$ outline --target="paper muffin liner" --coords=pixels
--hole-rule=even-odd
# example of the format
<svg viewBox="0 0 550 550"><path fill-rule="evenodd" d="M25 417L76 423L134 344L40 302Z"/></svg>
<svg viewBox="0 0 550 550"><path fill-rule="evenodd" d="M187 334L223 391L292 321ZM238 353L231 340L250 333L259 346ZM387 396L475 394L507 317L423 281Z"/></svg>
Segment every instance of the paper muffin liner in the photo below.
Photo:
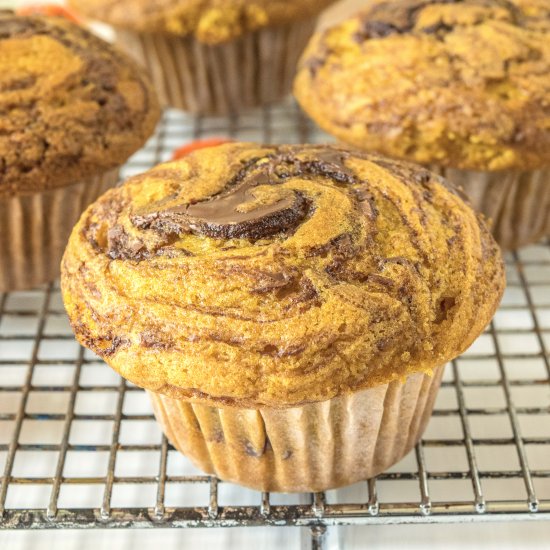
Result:
<svg viewBox="0 0 550 550"><path fill-rule="evenodd" d="M72 229L87 206L118 182L118 169L61 188L10 197L0 198L0 292L28 289L53 280L59 275L62 256Z"/></svg>
<svg viewBox="0 0 550 550"><path fill-rule="evenodd" d="M145 34L122 30L117 33L117 42L148 69L161 100L165 105L181 109L196 114L219 114L238 113L244 110L278 101L290 92L298 60L316 26L317 21L313 18L284 26L270 27L248 33L239 38L214 46L203 44L191 36L181 37L162 34Z"/></svg>
<svg viewBox="0 0 550 550"><path fill-rule="evenodd" d="M170 442L199 468L222 479L262 491L287 492L321 491L343 486L375 476L397 462L409 452L420 438L429 420L445 367L438 367L431 376L422 373L410 375L404 382L398 381L334 398L326 401L287 409L261 408L257 410L231 407L221 408L176 399L150 392L155 415Z"/></svg>
<svg viewBox="0 0 550 550"><path fill-rule="evenodd" d="M453 169L431 166L433 171L442 175L464 189L474 207L492 221L492 233L503 249L515 249L538 241L543 237L550 234L550 170L483 172Z"/></svg>

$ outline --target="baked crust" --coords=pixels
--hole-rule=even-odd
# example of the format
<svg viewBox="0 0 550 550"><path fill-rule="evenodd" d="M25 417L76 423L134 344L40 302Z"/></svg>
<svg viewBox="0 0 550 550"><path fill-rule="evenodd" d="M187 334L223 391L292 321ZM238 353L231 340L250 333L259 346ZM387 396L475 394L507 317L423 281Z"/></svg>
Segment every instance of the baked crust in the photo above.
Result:
<svg viewBox="0 0 550 550"><path fill-rule="evenodd" d="M87 210L73 231L62 265L62 288L65 305L78 340L134 384L175 398L246 407L288 407L325 400L344 393L399 380L414 372L430 373L466 349L492 318L505 286L501 254L484 222L444 180L421 168L374 155L325 146L260 146L252 144L230 144L195 152L183 160L162 165L108 192Z"/></svg>
<svg viewBox="0 0 550 550"><path fill-rule="evenodd" d="M153 131L160 114L156 96L143 70L127 57L87 31L63 18L35 16L20 16L4 11L0 16L0 196L32 192L59 187L100 174L121 164L144 143Z"/></svg>
<svg viewBox="0 0 550 550"><path fill-rule="evenodd" d="M283 25L299 19L312 18L336 0L154 0L69 0L72 7L88 17L106 22L116 27L129 29L141 32L157 32L174 34L182 36L192 34L202 43L217 44L236 38L246 32L257 30L266 26Z"/></svg>
<svg viewBox="0 0 550 550"><path fill-rule="evenodd" d="M550 4L545 0L379 0L364 12L314 37L303 57L295 83L295 95L308 114L326 130L345 142L360 148L422 163L472 170L538 169L550 165Z"/></svg>

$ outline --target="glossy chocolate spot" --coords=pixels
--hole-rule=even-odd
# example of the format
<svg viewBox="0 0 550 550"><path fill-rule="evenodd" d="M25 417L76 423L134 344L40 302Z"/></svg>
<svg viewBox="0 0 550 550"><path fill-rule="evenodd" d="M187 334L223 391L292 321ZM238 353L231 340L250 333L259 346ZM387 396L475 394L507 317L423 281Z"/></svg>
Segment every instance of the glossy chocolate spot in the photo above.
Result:
<svg viewBox="0 0 550 550"><path fill-rule="evenodd" d="M337 183L346 184L353 184L357 182L353 172L345 165L344 160L350 155L346 152L330 149L316 152L316 160L308 161L302 161L299 163L302 173L297 175L303 175L303 172L330 178Z"/></svg>
<svg viewBox="0 0 550 550"><path fill-rule="evenodd" d="M190 228L209 236L228 239L233 238L249 238L256 239L271 236L294 227L305 217L307 210L307 200L299 193L293 192L291 196L285 197L271 204L263 205L249 211L239 211L239 206L247 202L253 195L252 189L257 186L253 180L234 193L222 198L186 207L185 213L189 218ZM183 213L183 209L175 209L171 212L176 215Z"/></svg>
<svg viewBox="0 0 550 550"><path fill-rule="evenodd" d="M348 185L356 182L353 172L345 165L346 151L316 147L281 147L273 155L251 161L231 180L222 192L206 200L192 204L180 204L177 196L169 197L145 210L137 212L130 220L139 229L151 229L163 234L179 234L190 233L225 239L242 238L257 240L295 229L307 216L313 207L310 200L301 193L286 187L279 190L273 199L260 200L257 189L262 186L277 186L293 178L310 178L314 176L326 177L336 183ZM296 153L311 153L312 159L297 159Z"/></svg>
<svg viewBox="0 0 550 550"><path fill-rule="evenodd" d="M216 238L244 238L257 239L273 235L289 229L298 224L305 216L307 212L307 202L301 194L294 193L271 204L261 206L249 211L239 211L239 207L252 198L251 190L255 185L243 185L242 188L226 196L193 205L186 205L171 207L164 211L155 212L142 216L134 216L132 220L135 225L142 229L152 228L160 232L181 234L189 232Z"/></svg>

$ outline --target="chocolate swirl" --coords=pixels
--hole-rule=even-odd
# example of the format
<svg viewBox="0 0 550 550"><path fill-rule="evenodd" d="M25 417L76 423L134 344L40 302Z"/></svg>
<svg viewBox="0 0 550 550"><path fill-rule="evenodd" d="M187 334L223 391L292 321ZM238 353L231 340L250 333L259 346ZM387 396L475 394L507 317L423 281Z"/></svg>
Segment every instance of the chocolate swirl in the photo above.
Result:
<svg viewBox="0 0 550 550"><path fill-rule="evenodd" d="M431 6L443 6L447 4L465 4L469 7L477 7L481 8L494 7L506 9L509 20L517 23L521 17L521 12L510 0L401 0L397 2L382 2L373 6L368 13L361 16L361 23L360 30L354 35L357 41L362 42L368 39L382 38L394 34L406 34L416 32L441 36L454 30L454 26L447 24L442 18L429 25L418 25L418 21L423 10Z"/></svg>
<svg viewBox="0 0 550 550"><path fill-rule="evenodd" d="M368 387L419 371L427 372L459 353L479 334L495 309L504 285L499 251L483 223L453 189L427 170L392 160L335 147L309 146L262 147L249 144L231 144L197 152L181 161L160 166L109 192L88 210L73 233L64 259L62 284L65 301L77 338L130 380L142 386L171 395L228 404L284 407L328 398L357 388Z"/></svg>
<svg viewBox="0 0 550 550"><path fill-rule="evenodd" d="M143 70L129 58L89 32L61 17L21 16L3 12L0 19L0 196L31 192L63 186L103 173L121 164L144 143L153 131L160 114L155 92Z"/></svg>
<svg viewBox="0 0 550 550"><path fill-rule="evenodd" d="M137 228L144 229L152 228L163 234L179 234L187 232L211 237L230 239L237 238L260 239L293 229L307 216L311 204L302 193L294 191L267 203L254 204L255 197L255 189L261 186L274 186L294 177L310 178L314 176L322 176L340 183L353 182L353 175L343 162L348 153L334 150L317 150L317 159L308 161L299 160L291 149L280 148L276 153L250 163L240 171L223 192L209 199L193 204L181 204L177 197L154 204L133 216L132 221Z"/></svg>
<svg viewBox="0 0 550 550"><path fill-rule="evenodd" d="M303 56L294 85L294 93L304 109L322 128L343 142L358 148L424 164L477 171L528 170L546 168L550 162L550 94L547 75L550 69L550 9L547 2L516 0L386 0L372 3L355 16L317 34L311 41Z"/></svg>
<svg viewBox="0 0 550 550"><path fill-rule="evenodd" d="M244 187L226 196L200 204L181 207L174 207L163 212L156 213L151 216L161 221L167 220L176 224L177 233L190 230L197 234L226 239L243 238L260 239L292 228L305 217L307 210L307 204L302 195L296 193L291 197L284 197L272 204L261 206L250 211L240 211L239 208L251 198L251 187ZM141 228L146 227L148 222L145 216L145 223L141 222ZM135 221L136 225L140 228L140 223Z"/></svg>

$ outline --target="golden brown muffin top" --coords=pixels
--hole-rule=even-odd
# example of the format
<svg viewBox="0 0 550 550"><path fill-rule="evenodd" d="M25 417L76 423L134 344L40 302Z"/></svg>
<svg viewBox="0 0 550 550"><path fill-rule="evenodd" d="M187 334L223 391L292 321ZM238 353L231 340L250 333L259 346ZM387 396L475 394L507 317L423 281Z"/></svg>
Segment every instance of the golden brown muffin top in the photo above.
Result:
<svg viewBox="0 0 550 550"><path fill-rule="evenodd" d="M302 106L322 127L342 140L361 148L419 162L473 170L536 169L550 164L550 2L543 0L406 0L379 1L367 10L313 38L303 58L295 84L295 93Z"/></svg>
<svg viewBox="0 0 550 550"><path fill-rule="evenodd" d="M336 0L154 0L69 0L70 4L84 15L110 24L116 27L129 29L142 32L157 32L184 35L193 34L201 43L218 44L235 38L247 32L270 26L287 24L297 20L315 16Z"/></svg>
<svg viewBox="0 0 550 550"><path fill-rule="evenodd" d="M230 144L195 152L185 159L162 165L108 192L86 211L73 232L62 265L63 299L77 338L132 383L170 396L230 405L287 407L327 399L352 390L379 385L415 372L429 372L466 350L493 316L505 285L500 252L484 223L445 181L422 168L372 155L326 146L262 146L251 144Z"/></svg>
<svg viewBox="0 0 550 550"><path fill-rule="evenodd" d="M24 17L5 12L0 14L0 196L59 187L105 171L121 164L142 145L152 132L160 114L155 94L148 80L136 64L105 42L63 18L34 16Z"/></svg>

